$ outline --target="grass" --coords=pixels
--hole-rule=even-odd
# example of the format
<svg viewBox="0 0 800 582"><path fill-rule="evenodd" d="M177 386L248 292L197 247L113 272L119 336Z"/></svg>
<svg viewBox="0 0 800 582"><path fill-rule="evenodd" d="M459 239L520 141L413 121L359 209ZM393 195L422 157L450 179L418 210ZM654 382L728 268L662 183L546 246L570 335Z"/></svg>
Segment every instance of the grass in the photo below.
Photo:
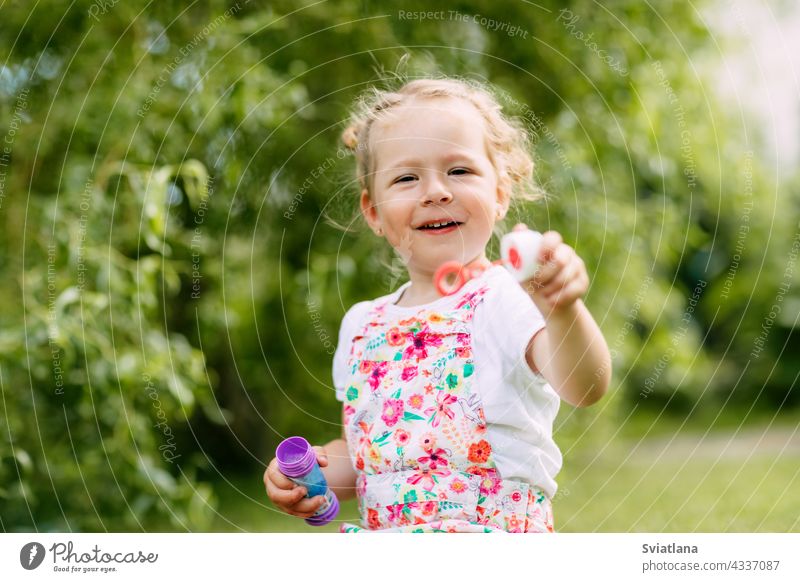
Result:
<svg viewBox="0 0 800 582"><path fill-rule="evenodd" d="M658 459L658 453L627 455L622 451L596 461L568 468L568 476L560 478L561 493L555 499L556 529L567 532L800 532L800 466L796 449L793 454L758 453L749 457L736 455L717 457L696 454L683 457L669 453Z"/></svg>
<svg viewBox="0 0 800 582"><path fill-rule="evenodd" d="M645 439L619 437L606 447L583 447L565 451L564 468L558 478L559 491L554 500L556 530L563 532L800 532L800 429L796 425L785 425L709 433L682 432L677 437L664 433ZM259 473L249 479L217 487L220 503L214 531L289 532L336 532L338 526L334 524L321 528L311 528L301 520L278 512L267 499ZM343 504L340 518L357 524L359 518L354 500Z"/></svg>

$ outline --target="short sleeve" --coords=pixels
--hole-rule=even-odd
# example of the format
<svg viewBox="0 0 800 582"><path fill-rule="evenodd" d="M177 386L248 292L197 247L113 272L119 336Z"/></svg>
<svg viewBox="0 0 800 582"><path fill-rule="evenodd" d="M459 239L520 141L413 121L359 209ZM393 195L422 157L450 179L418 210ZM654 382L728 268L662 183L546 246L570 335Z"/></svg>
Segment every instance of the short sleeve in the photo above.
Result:
<svg viewBox="0 0 800 582"><path fill-rule="evenodd" d="M485 296L483 302L476 311L474 318L474 333L478 334L481 345L486 346L494 361L501 364L507 370L523 366L532 374L526 360L526 354L531 338L546 326L544 317L528 295L506 269L498 269L497 275Z"/></svg>
<svg viewBox="0 0 800 582"><path fill-rule="evenodd" d="M333 357L332 376L334 386L337 400L344 401L349 371L347 368L347 361L349 356L353 338L358 332L359 326L363 325L362 319L364 314L368 311L371 302L367 301L355 304L345 315L340 326L338 342L336 350Z"/></svg>

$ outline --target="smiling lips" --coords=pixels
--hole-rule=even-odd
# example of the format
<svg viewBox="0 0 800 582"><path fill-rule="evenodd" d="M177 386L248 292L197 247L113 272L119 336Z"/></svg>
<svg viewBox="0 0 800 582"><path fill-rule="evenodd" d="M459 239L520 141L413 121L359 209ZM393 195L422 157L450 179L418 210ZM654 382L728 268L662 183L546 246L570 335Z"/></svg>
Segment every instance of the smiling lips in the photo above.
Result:
<svg viewBox="0 0 800 582"><path fill-rule="evenodd" d="M428 221L415 229L424 232L427 234L443 234L451 232L459 227L459 226L464 223L449 219L438 219L440 220Z"/></svg>

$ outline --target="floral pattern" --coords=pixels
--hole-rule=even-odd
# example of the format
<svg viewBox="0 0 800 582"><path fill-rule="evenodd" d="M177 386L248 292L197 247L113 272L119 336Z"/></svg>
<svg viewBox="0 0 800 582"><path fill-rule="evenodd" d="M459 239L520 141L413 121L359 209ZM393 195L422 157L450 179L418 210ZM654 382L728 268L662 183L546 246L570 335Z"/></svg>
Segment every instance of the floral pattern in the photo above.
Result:
<svg viewBox="0 0 800 582"><path fill-rule="evenodd" d="M344 524L340 531L481 532L553 532L551 503L538 487L501 477L494 462L479 394L473 389L474 367L471 345L471 320L488 288L484 285L456 298L454 309L439 312L421 308L412 316L404 318L389 314L385 302L374 305L360 334L353 339L348 364L350 384L346 391L345 414L347 443L358 473L357 488L362 525Z"/></svg>

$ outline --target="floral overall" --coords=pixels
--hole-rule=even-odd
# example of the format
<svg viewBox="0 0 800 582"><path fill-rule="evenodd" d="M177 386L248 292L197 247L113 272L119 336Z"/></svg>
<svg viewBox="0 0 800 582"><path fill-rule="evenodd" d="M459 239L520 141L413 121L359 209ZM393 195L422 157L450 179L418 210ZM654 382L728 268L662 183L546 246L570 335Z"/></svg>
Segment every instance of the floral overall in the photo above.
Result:
<svg viewBox="0 0 800 582"><path fill-rule="evenodd" d="M495 467L490 443L486 439L486 424L480 396L473 387L474 365L471 347L471 321L488 287L484 286L472 292L462 291L453 310L437 312L422 308L407 318L392 317L385 308L389 300L374 305L361 332L354 337L347 363L349 378L345 401L345 418L348 447L358 473L356 488L363 525L342 524L341 532L381 531L440 532L553 532L551 502L539 488L519 481L504 480Z"/></svg>

